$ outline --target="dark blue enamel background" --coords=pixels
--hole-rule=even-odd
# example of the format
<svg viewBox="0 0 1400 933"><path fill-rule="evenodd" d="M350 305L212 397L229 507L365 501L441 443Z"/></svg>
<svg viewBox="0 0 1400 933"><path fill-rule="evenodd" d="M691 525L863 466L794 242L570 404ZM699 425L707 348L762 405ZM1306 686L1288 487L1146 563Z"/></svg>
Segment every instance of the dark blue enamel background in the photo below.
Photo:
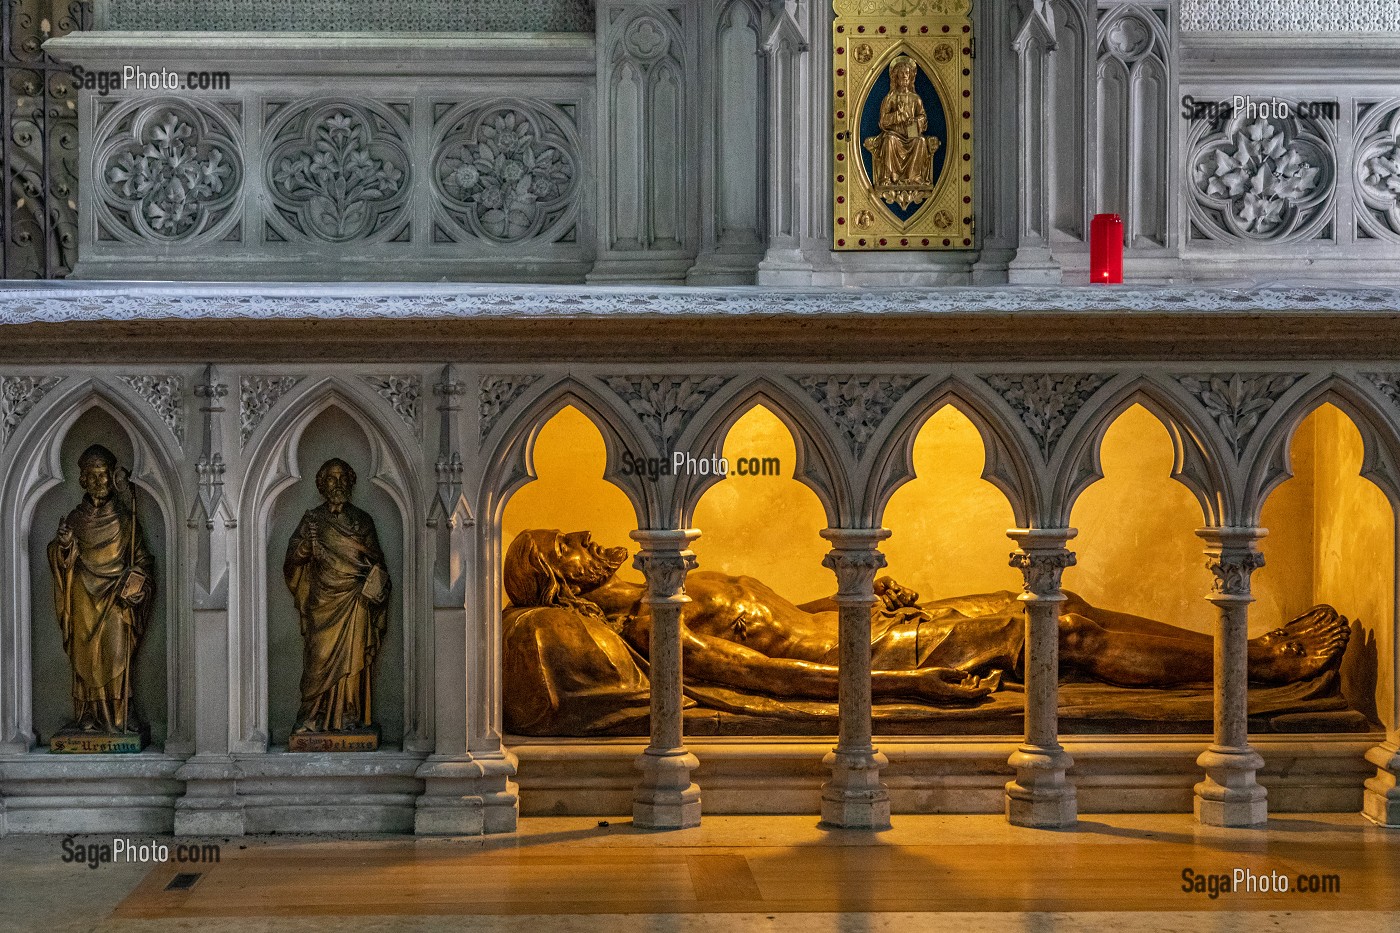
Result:
<svg viewBox="0 0 1400 933"><path fill-rule="evenodd" d="M942 142L933 159L933 175L936 186L941 178L949 148L946 115L940 97L921 63L917 72L914 89L923 102L928 118L927 133L936 137ZM881 106L890 89L889 67L886 63L865 101L861 115L857 145L868 183L872 181L872 155L864 146L864 140L880 134L879 119ZM879 202L902 222L907 222L929 201L905 207Z"/></svg>

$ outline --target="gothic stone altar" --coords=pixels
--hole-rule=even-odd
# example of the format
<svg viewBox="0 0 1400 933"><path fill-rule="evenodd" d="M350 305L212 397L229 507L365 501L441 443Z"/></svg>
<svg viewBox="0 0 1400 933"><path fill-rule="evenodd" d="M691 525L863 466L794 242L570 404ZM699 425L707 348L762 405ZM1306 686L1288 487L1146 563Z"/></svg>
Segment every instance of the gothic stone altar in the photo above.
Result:
<svg viewBox="0 0 1400 933"><path fill-rule="evenodd" d="M218 87L77 92L72 226L54 233L77 260L70 280L0 289L0 832L511 832L521 813L631 815L645 828L692 826L705 813L802 813L838 826L878 828L902 812L1001 812L1021 826L1071 826L1080 811L1194 811L1206 825L1257 826L1272 811L1353 811L1400 826L1396 507L1400 500L1400 36L1394 4L1101 0L789 0L258 4L109 0L90 29L47 41L47 52L96 74L139 64L228 74ZM1088 286L1092 217L1121 215L1127 285ZM135 754L59 753L70 728L120 735ZM116 464L137 506L105 496L96 462ZM1289 107L1214 109L1238 96Z"/></svg>

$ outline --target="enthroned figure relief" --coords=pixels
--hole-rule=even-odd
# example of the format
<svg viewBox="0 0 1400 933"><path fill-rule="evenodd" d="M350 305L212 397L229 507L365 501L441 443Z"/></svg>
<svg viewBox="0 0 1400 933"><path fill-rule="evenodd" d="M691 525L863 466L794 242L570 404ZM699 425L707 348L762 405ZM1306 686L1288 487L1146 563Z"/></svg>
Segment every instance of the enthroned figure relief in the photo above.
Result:
<svg viewBox="0 0 1400 933"><path fill-rule="evenodd" d="M628 549L600 547L587 532L532 530L518 535L506 554L503 577L511 603L504 618L506 730L525 735L627 734L645 730L649 686L646 671L651 621L642 586L616 578ZM796 606L757 578L697 570L687 577L682 633L687 696L696 706L691 718L705 724L704 709L721 714L715 731L763 728L770 732L804 732L831 722L838 693L838 608L831 597ZM879 603L872 611L872 683L876 719L896 724L897 731L996 728L1013 709L1019 714L1019 686L1024 665L1024 613L1016 594L1008 591L924 601L888 576L875 583ZM1061 677L1082 682L1080 694L1069 696L1070 718L1102 719L1112 728L1132 721L1210 718L1213 638L1155 620L1103 609L1069 592L1060 613ZM1259 687L1251 707L1255 714L1336 714L1346 711L1335 674L1350 635L1350 622L1325 604L1250 642L1250 681Z"/></svg>

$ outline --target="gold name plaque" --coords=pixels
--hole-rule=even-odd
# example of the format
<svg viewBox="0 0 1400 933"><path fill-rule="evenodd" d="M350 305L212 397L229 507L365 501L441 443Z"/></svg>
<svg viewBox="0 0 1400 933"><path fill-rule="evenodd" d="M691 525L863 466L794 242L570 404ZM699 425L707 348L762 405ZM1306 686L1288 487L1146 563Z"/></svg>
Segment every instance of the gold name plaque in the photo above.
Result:
<svg viewBox="0 0 1400 933"><path fill-rule="evenodd" d="M838 250L964 250L973 248L973 136L971 0L835 0L833 59L834 247Z"/></svg>

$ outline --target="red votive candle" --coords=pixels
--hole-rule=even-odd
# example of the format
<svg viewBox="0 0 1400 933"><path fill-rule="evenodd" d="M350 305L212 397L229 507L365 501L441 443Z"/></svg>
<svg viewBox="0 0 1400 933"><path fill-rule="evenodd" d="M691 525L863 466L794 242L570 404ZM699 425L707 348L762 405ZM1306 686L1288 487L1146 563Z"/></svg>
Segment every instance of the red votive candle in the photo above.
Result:
<svg viewBox="0 0 1400 933"><path fill-rule="evenodd" d="M1123 261L1124 241L1122 220L1119 214L1095 214L1091 226L1091 282L1098 284L1121 284L1123 280Z"/></svg>

